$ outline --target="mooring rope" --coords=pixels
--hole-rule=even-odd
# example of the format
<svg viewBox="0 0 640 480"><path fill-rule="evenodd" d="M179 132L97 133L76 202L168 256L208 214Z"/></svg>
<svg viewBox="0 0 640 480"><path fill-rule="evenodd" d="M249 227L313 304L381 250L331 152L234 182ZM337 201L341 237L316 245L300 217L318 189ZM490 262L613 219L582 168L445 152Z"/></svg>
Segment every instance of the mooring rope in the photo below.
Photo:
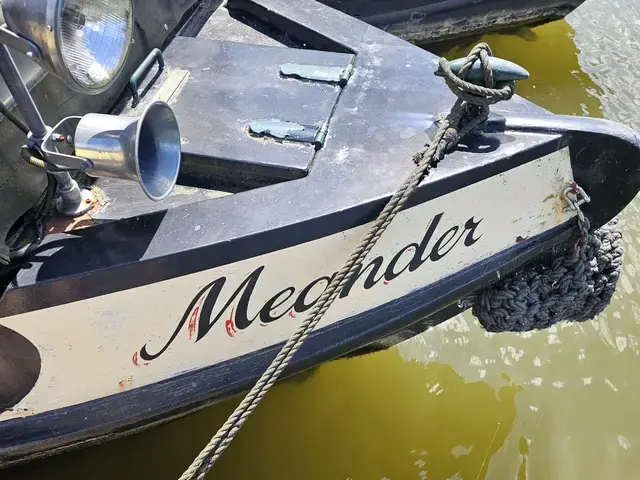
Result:
<svg viewBox="0 0 640 480"><path fill-rule="evenodd" d="M445 75L446 84L458 98L448 115L439 121L439 126L431 142L412 158L417 165L401 186L394 194L374 222L360 244L338 272L316 303L308 316L298 327L254 386L211 440L182 475L179 480L202 480L236 435L248 417L273 385L336 298L352 274L358 270L367 255L426 175L434 168L465 134L487 118L489 111L488 106L513 97L515 89L514 82L505 82L495 88L489 57L493 55L487 43L480 43L471 50L457 76L451 70L446 59L440 58L440 66ZM479 58L482 65L486 86L480 87L465 80L468 70Z"/></svg>

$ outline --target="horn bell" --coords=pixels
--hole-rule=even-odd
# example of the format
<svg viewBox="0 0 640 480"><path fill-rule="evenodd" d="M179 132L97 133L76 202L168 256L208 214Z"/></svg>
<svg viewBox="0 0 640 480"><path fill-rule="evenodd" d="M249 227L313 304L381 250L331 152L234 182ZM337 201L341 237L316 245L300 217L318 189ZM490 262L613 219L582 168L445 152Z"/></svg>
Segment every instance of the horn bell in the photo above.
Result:
<svg viewBox="0 0 640 480"><path fill-rule="evenodd" d="M178 177L181 155L181 139L177 121L171 108L165 102L157 101L149 105L139 118L101 114L87 114L79 121L75 134L75 154L79 157L88 158L94 165L85 172L94 177L113 177L138 181L147 196L154 201L159 201L167 197L173 189Z"/></svg>

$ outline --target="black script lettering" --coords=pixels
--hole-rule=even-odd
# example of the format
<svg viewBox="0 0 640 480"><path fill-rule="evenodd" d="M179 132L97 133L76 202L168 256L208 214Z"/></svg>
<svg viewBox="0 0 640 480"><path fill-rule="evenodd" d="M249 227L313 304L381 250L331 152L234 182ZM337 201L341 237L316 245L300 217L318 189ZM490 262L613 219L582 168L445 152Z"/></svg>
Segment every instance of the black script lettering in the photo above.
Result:
<svg viewBox="0 0 640 480"><path fill-rule="evenodd" d="M443 212L434 217L429 226L424 236L422 241L416 250L414 256L409 265L409 272L412 272L419 268L429 257L428 255L423 259L422 257L440 221L443 216Z"/></svg>
<svg viewBox="0 0 640 480"><path fill-rule="evenodd" d="M365 280L363 286L366 291L371 288L383 278L384 273L377 278L375 278L385 258L379 256L373 259L364 269L361 264L357 271L351 274L340 293L339 298L344 298L349 295L353 287L362 274L372 267L372 270Z"/></svg>
<svg viewBox="0 0 640 480"><path fill-rule="evenodd" d="M139 358L146 363L163 354L174 341L181 330L192 316L196 315L194 308L204 299L199 315L196 342L204 338L234 302L236 302L234 324L238 330L245 330L259 317L263 323L269 323L281 318L287 313L275 314L276 310L292 299L296 290L293 286L287 287L269 299L254 317L248 315L249 304L260 276L265 267L261 266L246 277L222 307L217 307L222 290L226 286L227 277L220 277L199 290L164 346L156 354L149 353L146 344L141 348ZM448 229L435 243L427 255L425 255L432 239L445 213L439 213L433 217L420 244L410 243L393 256L385 270L381 272L385 260L383 256L378 256L365 266L361 265L346 281L338 297L345 298L350 294L360 277L364 277L363 289L368 290L384 278L387 281L393 280L408 270L412 273L429 259L434 262L439 260L451 252L463 236L466 248L478 242L482 235L475 236L478 227L483 219L475 221L474 217L467 220L463 227L455 226ZM300 291L292 306L295 311L301 313L313 307L338 273L334 273L331 277L323 276L313 281ZM399 260L412 249L416 249L411 259L404 267L397 271ZM318 296L312 300L307 299L313 289L325 281L326 285Z"/></svg>
<svg viewBox="0 0 640 480"><path fill-rule="evenodd" d="M186 311L167 342L156 354L150 354L147 349L147 343L140 349L140 358L145 361L150 361L162 355L169 347L173 342L184 325L190 316L193 309L203 294L210 288L219 292L226 281L226 277L221 277L203 287L194 298L189 305Z"/></svg>
<svg viewBox="0 0 640 480"><path fill-rule="evenodd" d="M442 235L436 242L433 248L429 257L434 262L439 260L448 254L455 246L458 242L462 236L462 234L458 236L448 250L440 252L440 249L446 247L454 238L459 229L459 226L453 226ZM460 233L464 233L464 229L463 231Z"/></svg>
<svg viewBox="0 0 640 480"><path fill-rule="evenodd" d="M399 251L391 260L385 271L384 277L386 281L390 281L394 279L404 272L408 268L410 267L411 262L407 263L399 272L395 272L394 270L397 263L406 251L413 247L417 251L419 245L415 243L411 243Z"/></svg>
<svg viewBox="0 0 640 480"><path fill-rule="evenodd" d="M173 342L184 325L190 316L191 312L203 294L210 289L204 302L200 313L198 327L196 342L202 339L210 330L221 317L238 295L242 292L236 309L235 320L236 327L241 330L250 325L259 315L249 320L247 313L248 304L260 274L264 269L263 265L252 272L240 285L212 321L211 320L213 309L226 282L226 277L221 277L202 288L198 294L192 301L169 339L163 347L155 354L150 354L147 350L147 344L144 345L140 351L140 356L142 360L149 361L158 357L166 351Z"/></svg>
<svg viewBox="0 0 640 480"><path fill-rule="evenodd" d="M463 244L467 247L471 246L479 240L482 236L482 233L475 239L473 235L476 229L479 225L483 219L481 219L476 222L474 220L474 216L465 222L465 229L468 233Z"/></svg>
<svg viewBox="0 0 640 480"><path fill-rule="evenodd" d="M299 292L301 293L298 296L294 305L295 312L301 313L307 310L313 306L319 299L322 294L323 294L330 283L335 278L336 274L335 272L331 277L324 276L317 279L312 282ZM321 282L325 281L327 284L320 294L311 302L307 303L306 297L313 288Z"/></svg>
<svg viewBox="0 0 640 480"><path fill-rule="evenodd" d="M250 319L248 317L248 305L259 277L265 267L261 266L252 272L240 285L212 321L210 321L214 307L218 300L220 291L215 292L212 290L208 295L203 305L199 320L198 331L196 342L202 339L230 306L238 295L242 292L238 301L235 311L234 323L237 329L243 330L249 326L257 318L259 314Z"/></svg>
<svg viewBox="0 0 640 480"><path fill-rule="evenodd" d="M285 315L287 313L287 309L283 313L276 316L272 316L271 312L282 305L284 303L292 296L295 291L295 287L288 287L277 294L265 303L259 314L260 316L260 321L264 323L269 323L278 319ZM281 299L279 298L284 295L284 298Z"/></svg>

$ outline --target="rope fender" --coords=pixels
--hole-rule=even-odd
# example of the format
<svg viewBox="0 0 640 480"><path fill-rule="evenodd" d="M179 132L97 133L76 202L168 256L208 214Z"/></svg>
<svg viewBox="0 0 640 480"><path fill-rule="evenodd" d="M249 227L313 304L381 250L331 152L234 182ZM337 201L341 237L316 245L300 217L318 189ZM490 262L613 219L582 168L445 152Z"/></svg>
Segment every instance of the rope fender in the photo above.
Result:
<svg viewBox="0 0 640 480"><path fill-rule="evenodd" d="M590 234L588 219L579 219L585 241L555 257L550 265L528 265L489 287L474 294L471 299L473 314L488 332L521 332L547 328L561 321L582 322L592 319L609 305L621 274L623 258L622 234L616 218Z"/></svg>

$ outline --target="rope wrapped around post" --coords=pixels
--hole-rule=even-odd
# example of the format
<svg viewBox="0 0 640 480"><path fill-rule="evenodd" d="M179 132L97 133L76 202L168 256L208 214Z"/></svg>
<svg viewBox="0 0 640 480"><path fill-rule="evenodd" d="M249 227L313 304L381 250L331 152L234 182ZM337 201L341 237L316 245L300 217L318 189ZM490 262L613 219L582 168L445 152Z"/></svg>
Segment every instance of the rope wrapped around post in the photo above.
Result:
<svg viewBox="0 0 640 480"><path fill-rule="evenodd" d="M481 43L471 50L457 76L449 69L446 59L439 60L444 72L447 85L458 98L450 112L440 120L438 128L431 142L412 158L416 166L385 206L359 245L335 276L308 315L285 344L267 369L220 429L183 474L179 480L202 479L229 445L248 417L273 385L336 298L353 273L357 271L370 251L420 183L444 157L446 153L456 146L460 138L487 119L489 112L488 106L511 98L515 91L514 82L507 82L495 88L490 64L491 50L487 44ZM468 70L479 58L481 62L487 86L482 88L465 80Z"/></svg>

